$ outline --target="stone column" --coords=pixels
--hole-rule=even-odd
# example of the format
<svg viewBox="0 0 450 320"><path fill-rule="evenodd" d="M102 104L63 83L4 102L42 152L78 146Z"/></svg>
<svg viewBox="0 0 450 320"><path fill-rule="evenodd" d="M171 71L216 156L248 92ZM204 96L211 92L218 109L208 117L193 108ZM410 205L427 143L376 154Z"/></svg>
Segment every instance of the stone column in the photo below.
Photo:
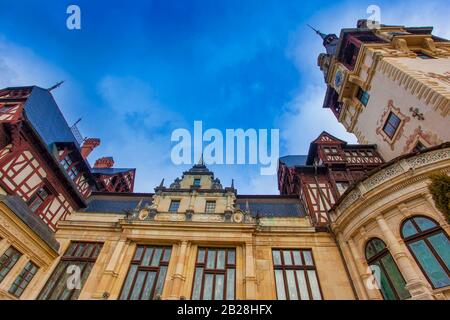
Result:
<svg viewBox="0 0 450 320"><path fill-rule="evenodd" d="M247 241L245 244L245 258L244 256L245 262L245 275L244 279L245 287L245 300L257 300L257 283L255 267L254 252L253 247L253 243Z"/></svg>
<svg viewBox="0 0 450 320"><path fill-rule="evenodd" d="M337 238L342 250L342 252L345 258L343 262L348 264L348 267L351 277L348 281L353 281L355 285L359 299L363 300L367 300L368 296L363 282L362 282L361 278L358 273L358 269L356 265L349 247L348 243L344 239L342 233L339 232L337 235Z"/></svg>
<svg viewBox="0 0 450 320"><path fill-rule="evenodd" d="M180 299L180 292L182 284L185 280L184 272L185 268L185 263L189 246L188 241L182 241L179 247L176 268L175 266L175 271L172 277L172 281L173 281L172 285L171 292L169 299L176 300Z"/></svg>
<svg viewBox="0 0 450 320"><path fill-rule="evenodd" d="M353 239L349 238L347 242L356 265L364 291L365 291L365 299L374 300L381 300L382 298L381 293L376 289L368 287L368 283L372 283L372 278L373 276L371 270L368 265L366 259L360 255L359 251Z"/></svg>
<svg viewBox="0 0 450 320"><path fill-rule="evenodd" d="M388 225L382 214L379 214L376 218L377 223L382 233L391 254L396 262L398 267L406 282L406 288L410 293L413 299L425 299L429 300L433 298L430 291L430 287L420 279L420 276L416 272L407 254Z"/></svg>

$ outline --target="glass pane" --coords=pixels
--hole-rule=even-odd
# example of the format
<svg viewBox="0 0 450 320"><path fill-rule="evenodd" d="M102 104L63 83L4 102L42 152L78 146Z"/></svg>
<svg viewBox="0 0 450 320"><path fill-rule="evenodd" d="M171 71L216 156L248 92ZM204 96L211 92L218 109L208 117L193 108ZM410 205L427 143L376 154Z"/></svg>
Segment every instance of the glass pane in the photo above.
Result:
<svg viewBox="0 0 450 320"><path fill-rule="evenodd" d="M145 251L144 257L143 258L141 262L141 265L144 266L149 266L152 255L154 249L149 247L147 247Z"/></svg>
<svg viewBox="0 0 450 320"><path fill-rule="evenodd" d="M196 268L196 271L194 281L194 289L192 295L192 300L199 300L200 298L201 289L202 283L203 272L203 268Z"/></svg>
<svg viewBox="0 0 450 320"><path fill-rule="evenodd" d="M288 251L283 250L283 254L284 262L285 265L292 265L292 262L291 253L292 252Z"/></svg>
<svg viewBox="0 0 450 320"><path fill-rule="evenodd" d="M397 300L396 296L387 279L387 277L384 271L380 266L380 264L378 261L372 265L375 265L374 270L379 270L379 279L376 277L377 282L378 286L381 291L382 295L385 300Z"/></svg>
<svg viewBox="0 0 450 320"><path fill-rule="evenodd" d="M281 270L275 270L275 278L276 282L277 296L278 300L286 300L286 295L285 291L284 282L283 271Z"/></svg>
<svg viewBox="0 0 450 320"><path fill-rule="evenodd" d="M205 279L203 295L203 300L211 300L212 298L212 291L214 275L212 274L205 274Z"/></svg>
<svg viewBox="0 0 450 320"><path fill-rule="evenodd" d="M235 263L235 250L233 249L229 249L227 255L228 255L227 259L227 263L230 265L234 265Z"/></svg>
<svg viewBox="0 0 450 320"><path fill-rule="evenodd" d="M316 274L317 273L313 270L308 270L307 272L311 290L313 300L321 300L321 297L320 290Z"/></svg>
<svg viewBox="0 0 450 320"><path fill-rule="evenodd" d="M277 250L273 250L273 257L274 265L279 265L283 264L281 262L281 258L280 251Z"/></svg>
<svg viewBox="0 0 450 320"><path fill-rule="evenodd" d="M397 267L397 266L391 255L392 254L386 254L381 260L382 263L394 287L396 292L400 299L405 299L410 298L410 294L409 293L405 288L406 283Z"/></svg>
<svg viewBox="0 0 450 320"><path fill-rule="evenodd" d="M424 231L432 229L436 227L437 226L432 220L422 217L417 217L413 219L415 220L415 221L421 230L422 231Z"/></svg>
<svg viewBox="0 0 450 320"><path fill-rule="evenodd" d="M450 285L450 279L424 242L423 240L410 244L410 246L416 257L432 282L435 288L441 288Z"/></svg>
<svg viewBox="0 0 450 320"><path fill-rule="evenodd" d="M297 291L295 278L294 271L292 270L286 270L286 278L288 287L289 295L289 299L292 300L298 300L298 295Z"/></svg>
<svg viewBox="0 0 450 320"><path fill-rule="evenodd" d="M146 272L144 271L139 271L134 286L132 293L130 297L130 300L139 300L140 296L140 295L146 274Z"/></svg>
<svg viewBox="0 0 450 320"><path fill-rule="evenodd" d="M142 295L141 300L148 300L152 299L151 295L154 285L156 276L156 272L148 272L147 275L145 282L145 286L144 286Z"/></svg>
<svg viewBox="0 0 450 320"><path fill-rule="evenodd" d="M409 220L403 225L402 232L402 236L405 238L407 238L414 235L418 233L415 226L413 224L411 220Z"/></svg>
<svg viewBox="0 0 450 320"><path fill-rule="evenodd" d="M450 269L450 243L447 237L441 232L441 233L435 235L428 238L434 249L438 254L440 257L444 262L447 268Z"/></svg>
<svg viewBox="0 0 450 320"><path fill-rule="evenodd" d="M307 285L305 274L303 270L297 270L296 272L298 284L299 287L301 300L309 300L309 294L308 290Z"/></svg>
<svg viewBox="0 0 450 320"><path fill-rule="evenodd" d="M224 275L222 274L217 274L215 278L215 287L214 300L223 300L224 290Z"/></svg>
<svg viewBox="0 0 450 320"><path fill-rule="evenodd" d="M214 269L215 267L216 251L214 250L208 250L207 259L207 269Z"/></svg>
<svg viewBox="0 0 450 320"><path fill-rule="evenodd" d="M151 264L151 266L159 266L162 254L162 248L156 248L154 251L154 255Z"/></svg>
<svg viewBox="0 0 450 320"><path fill-rule="evenodd" d="M370 260L368 259L370 259L377 254L376 253L376 252L374 247L372 243L373 242L369 242L366 247L366 253L365 251L366 259Z"/></svg>
<svg viewBox="0 0 450 320"><path fill-rule="evenodd" d="M74 255L74 252L77 247L77 243L71 243L68 249L64 255L65 256L70 256Z"/></svg>
<svg viewBox="0 0 450 320"><path fill-rule="evenodd" d="M198 253L197 262L198 263L202 263L204 262L205 254L205 249L199 249Z"/></svg>
<svg viewBox="0 0 450 320"><path fill-rule="evenodd" d="M167 269L167 267L163 266L160 269L155 291L155 296L158 295L162 295L162 293L164 285Z"/></svg>
<svg viewBox="0 0 450 320"><path fill-rule="evenodd" d="M142 255L144 248L142 246L138 246L140 247L137 247L133 260L141 260Z"/></svg>
<svg viewBox="0 0 450 320"><path fill-rule="evenodd" d="M171 252L171 248L166 248L164 251L163 262L168 262L170 260Z"/></svg>
<svg viewBox="0 0 450 320"><path fill-rule="evenodd" d="M311 251L303 251L304 261L305 259L305 265L309 266L313 266L314 265L313 263Z"/></svg>
<svg viewBox="0 0 450 320"><path fill-rule="evenodd" d="M95 246L96 245L90 244L89 244L84 251L82 257L88 258L89 257L90 257Z"/></svg>
<svg viewBox="0 0 450 320"><path fill-rule="evenodd" d="M235 270L233 269L228 269L227 272L227 282L226 299L229 300L234 300L235 292Z"/></svg>
<svg viewBox="0 0 450 320"><path fill-rule="evenodd" d="M218 252L217 261L217 265L216 269L223 270L225 267L225 250L219 250Z"/></svg>
<svg viewBox="0 0 450 320"><path fill-rule="evenodd" d="M135 276L138 266L136 265L132 265L130 268L130 269L125 282L122 291L120 298L122 300L124 300L128 298L129 292Z"/></svg>
<svg viewBox="0 0 450 320"><path fill-rule="evenodd" d="M374 239L373 241L372 239L372 243L377 253L379 253L383 251L386 248L386 244L385 246L384 242L379 239Z"/></svg>
<svg viewBox="0 0 450 320"><path fill-rule="evenodd" d="M302 261L300 253L300 251L296 250L294 251L293 252L294 264L298 266L302 265Z"/></svg>

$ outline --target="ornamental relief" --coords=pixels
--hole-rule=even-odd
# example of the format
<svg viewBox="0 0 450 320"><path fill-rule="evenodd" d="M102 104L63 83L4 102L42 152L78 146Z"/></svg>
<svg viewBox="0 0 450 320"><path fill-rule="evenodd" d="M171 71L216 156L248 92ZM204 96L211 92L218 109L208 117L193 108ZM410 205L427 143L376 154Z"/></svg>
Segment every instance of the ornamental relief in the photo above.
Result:
<svg viewBox="0 0 450 320"><path fill-rule="evenodd" d="M405 128L406 123L410 122L411 118L401 112L400 108L395 107L393 100L389 100L387 107L383 112L380 118L377 123L376 133L381 136L384 141L389 144L392 151L394 152L395 144L401 137L404 131L404 126ZM399 126L396 131L394 136L391 139L383 130L389 115L392 111L401 121Z"/></svg>
<svg viewBox="0 0 450 320"><path fill-rule="evenodd" d="M426 142L426 145L431 146L435 146L443 143L445 142L441 140L438 135L430 131L423 131L421 127L419 126L420 127L416 128L413 134L409 136L409 137L406 141L405 146L403 150L403 153L411 153L418 141L422 141Z"/></svg>

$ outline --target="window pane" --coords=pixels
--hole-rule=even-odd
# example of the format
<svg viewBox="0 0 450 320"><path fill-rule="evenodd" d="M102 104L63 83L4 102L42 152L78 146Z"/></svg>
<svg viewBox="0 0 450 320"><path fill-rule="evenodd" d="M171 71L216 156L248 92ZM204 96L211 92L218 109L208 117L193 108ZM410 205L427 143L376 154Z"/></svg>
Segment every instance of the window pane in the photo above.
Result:
<svg viewBox="0 0 450 320"><path fill-rule="evenodd" d="M127 277L121 294L120 299L127 299L130 292L131 286L133 282L138 266L136 265L132 265L130 268L129 272Z"/></svg>
<svg viewBox="0 0 450 320"><path fill-rule="evenodd" d="M387 279L387 276L384 271L380 266L379 262L373 263L379 268L380 272L380 277L378 285L385 300L397 300L397 297L396 297L394 292Z"/></svg>
<svg viewBox="0 0 450 320"><path fill-rule="evenodd" d="M383 241L382 241L379 239L375 239L371 241L373 242L372 243L377 253L379 253L385 249L386 247L386 246Z"/></svg>
<svg viewBox="0 0 450 320"><path fill-rule="evenodd" d="M227 263L230 265L234 265L235 263L235 250L233 249L229 249L228 252Z"/></svg>
<svg viewBox="0 0 450 320"><path fill-rule="evenodd" d="M435 235L428 238L434 249L438 254L440 257L444 262L447 268L450 269L450 243L447 237L441 232L441 233Z"/></svg>
<svg viewBox="0 0 450 320"><path fill-rule="evenodd" d="M196 268L195 276L194 281L194 289L192 295L192 299L195 300L199 300L202 286L203 268Z"/></svg>
<svg viewBox="0 0 450 320"><path fill-rule="evenodd" d="M140 294L142 290L143 284L144 286L144 281L146 274L146 272L144 271L139 271L136 280L132 293L130 297L130 300L139 300L140 298Z"/></svg>
<svg viewBox="0 0 450 320"><path fill-rule="evenodd" d="M301 300L308 300L310 299L309 296L305 274L303 270L297 270L296 272L300 294Z"/></svg>
<svg viewBox="0 0 450 320"><path fill-rule="evenodd" d="M313 300L321 300L321 296L319 286L316 275L316 272L313 270L308 270L307 272L311 290Z"/></svg>
<svg viewBox="0 0 450 320"><path fill-rule="evenodd" d="M168 262L170 260L171 252L171 248L166 248L164 251L163 262Z"/></svg>
<svg viewBox="0 0 450 320"><path fill-rule="evenodd" d="M422 231L426 231L434 228L437 226L432 220L425 218L421 217L417 217L413 219L415 220L415 221L421 230Z"/></svg>
<svg viewBox="0 0 450 320"><path fill-rule="evenodd" d="M198 254L197 262L199 263L203 263L204 262L205 254L205 250L203 249L199 249Z"/></svg>
<svg viewBox="0 0 450 320"><path fill-rule="evenodd" d="M407 238L414 235L418 233L415 226L413 224L411 220L408 220L403 226L402 232L402 236L405 238Z"/></svg>
<svg viewBox="0 0 450 320"><path fill-rule="evenodd" d="M214 300L223 300L224 288L224 275L222 274L217 274L215 277L215 289Z"/></svg>
<svg viewBox="0 0 450 320"><path fill-rule="evenodd" d="M217 262L217 269L221 270L225 268L225 250L220 250L218 251Z"/></svg>
<svg viewBox="0 0 450 320"><path fill-rule="evenodd" d="M277 250L273 250L273 257L274 265L279 265L283 264L281 262L281 258L280 251Z"/></svg>
<svg viewBox="0 0 450 320"><path fill-rule="evenodd" d="M416 257L419 262L427 274L433 284L436 288L441 288L450 285L450 279L440 265L427 246L423 240L417 242L409 244Z"/></svg>
<svg viewBox="0 0 450 320"><path fill-rule="evenodd" d="M139 260L141 259L144 248L139 246L140 247L137 247L133 260Z"/></svg>
<svg viewBox="0 0 450 320"><path fill-rule="evenodd" d="M156 272L147 272L147 276L145 282L145 286L144 286L142 295L141 300L148 300L152 299L151 295L154 285L156 276Z"/></svg>
<svg viewBox="0 0 450 320"><path fill-rule="evenodd" d="M158 266L160 262L162 253L162 248L156 248L154 251L153 260L152 258L151 266Z"/></svg>
<svg viewBox="0 0 450 320"><path fill-rule="evenodd" d="M292 265L292 263L291 252L289 251L283 250L284 265Z"/></svg>
<svg viewBox="0 0 450 320"><path fill-rule="evenodd" d="M228 269L227 272L227 292L226 299L229 300L234 300L234 299L235 293L234 295L235 287L235 270L233 269Z"/></svg>
<svg viewBox="0 0 450 320"><path fill-rule="evenodd" d="M297 250L293 251L294 263L294 264L298 266L302 265L301 254L300 256L300 251Z"/></svg>
<svg viewBox="0 0 450 320"><path fill-rule="evenodd" d="M294 271L292 270L286 270L286 278L288 287L289 295L289 299L292 300L298 300L298 295L297 291L295 278Z"/></svg>
<svg viewBox="0 0 450 320"><path fill-rule="evenodd" d="M278 300L286 300L286 295L285 291L284 282L283 271L281 270L275 270L275 278L276 282L277 296Z"/></svg>
<svg viewBox="0 0 450 320"><path fill-rule="evenodd" d="M376 255L376 251L372 243L372 241L367 244L366 249L365 256L366 254L366 259L370 259Z"/></svg>
<svg viewBox="0 0 450 320"><path fill-rule="evenodd" d="M310 266L314 265L313 263L311 251L303 251L304 258L305 262L306 265Z"/></svg>
<svg viewBox="0 0 450 320"><path fill-rule="evenodd" d="M155 296L158 295L162 295L163 288L165 280L167 269L167 267L163 266L162 266L159 273L155 291Z"/></svg>
<svg viewBox="0 0 450 320"><path fill-rule="evenodd" d="M207 257L207 269L214 269L215 267L216 251L214 250L208 250Z"/></svg>
<svg viewBox="0 0 450 320"><path fill-rule="evenodd" d="M154 249L150 247L147 247L145 251L145 253L141 263L142 266L149 266L151 257L152 257L153 251Z"/></svg>
<svg viewBox="0 0 450 320"><path fill-rule="evenodd" d="M406 283L397 267L397 266L391 255L392 254L386 254L381 260L382 263L386 271L388 276L392 283L396 292L400 299L406 299L411 297L408 291L405 287Z"/></svg>
<svg viewBox="0 0 450 320"><path fill-rule="evenodd" d="M205 274L205 280L203 296L203 300L211 300L212 298L212 293L213 281L214 275L210 274Z"/></svg>

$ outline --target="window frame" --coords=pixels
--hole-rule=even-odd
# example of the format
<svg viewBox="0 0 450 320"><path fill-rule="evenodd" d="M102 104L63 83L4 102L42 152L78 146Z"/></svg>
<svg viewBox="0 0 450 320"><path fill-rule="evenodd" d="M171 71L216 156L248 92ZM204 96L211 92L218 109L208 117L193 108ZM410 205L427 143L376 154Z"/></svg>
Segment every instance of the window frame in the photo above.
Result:
<svg viewBox="0 0 450 320"><path fill-rule="evenodd" d="M226 300L231 301L236 300L237 284L236 277L237 279L237 251L235 247L198 247L196 256L195 261L192 285L191 292L191 299L193 300L194 291L196 288L195 284L195 280L197 275L197 269L202 267L202 276L200 284L200 290L199 297L198 301L204 301L205 279L206 274L212 274L214 277L212 286L211 291L211 299L205 301L215 301L215 297L216 275L224 275L223 284L223 291L222 300ZM228 270L234 270L234 287L233 300L228 300L227 297L228 289L227 285L228 275ZM224 265L224 269L217 269L218 251L225 250ZM215 251L214 269L207 269L208 257L208 250ZM234 264L228 263L229 251L234 251ZM203 262L198 262L198 258L200 250L204 250L204 255Z"/></svg>
<svg viewBox="0 0 450 320"><path fill-rule="evenodd" d="M299 281L297 277L297 273L294 272L295 281L295 285L297 290L297 294L299 299L293 301L314 301L311 285L310 279L307 271L314 271L316 278L319 291L320 295L320 300L315 300L317 301L324 300L324 297L319 277L317 270L317 266L314 257L312 248L272 248L271 252L272 258L272 264L274 272L274 279L275 289L277 300L279 300L276 279L276 270L281 270L283 275L283 282L286 301L290 301L288 281L287 282L286 270L292 270L294 271L299 270L304 271L305 279L308 292L309 300L301 300L301 292L299 286ZM295 265L293 262L292 265L286 265L284 261L284 251L289 251L291 257L291 261L295 262L293 252L298 250L300 253L301 261L302 265ZM274 251L279 251L280 253L281 265L276 265L273 256ZM304 256L303 252L306 251L310 252L311 259L312 261L312 265L307 265Z"/></svg>
<svg viewBox="0 0 450 320"><path fill-rule="evenodd" d="M388 115L382 129L383 131L389 139L393 140L398 132L399 128L400 128L402 123L402 119L394 112L391 110ZM392 127L394 130L393 134L391 136L386 130L386 129L388 125ZM395 117L397 120L398 118L398 123L396 127L391 123L391 115L393 119Z"/></svg>
<svg viewBox="0 0 450 320"><path fill-rule="evenodd" d="M0 283L4 282L3 281L8 275L23 255L22 253L13 246L9 246L1 255L0 258L1 258L6 255L7 257L6 261L0 262L0 271L3 271L5 268L7 271L2 278L1 273L0 276ZM11 266L9 268L8 266L10 262L13 258L15 256L17 256L17 258ZM7 255L8 250L12 250L13 251L11 255Z"/></svg>
<svg viewBox="0 0 450 320"><path fill-rule="evenodd" d="M217 206L216 200L207 200L205 203L205 213L214 214L216 211L216 204ZM212 204L213 203L214 205L212 211L211 208L208 208L208 204Z"/></svg>
<svg viewBox="0 0 450 320"><path fill-rule="evenodd" d="M39 271L39 266L32 261L30 259L25 266L23 268L9 288L8 293L9 293L18 298L20 298L23 294L36 275ZM31 279L27 281L27 277L31 274ZM27 269L27 268L30 264L31 265L31 269ZM16 293L20 290L23 290L18 294ZM25 285L22 289L22 286L25 282ZM13 287L14 286L17 288L13 289ZM31 270L35 270L34 272Z"/></svg>
<svg viewBox="0 0 450 320"><path fill-rule="evenodd" d="M400 298L399 294L390 276L381 260L383 258L388 255L390 255L400 276L401 276L406 286L406 281L397 264L397 263L390 252L388 247L385 242L381 238L373 237L367 241L364 247L364 256L367 263L369 267L375 263L373 262L379 262L381 268L395 296L397 301L405 300ZM367 256L367 247L375 240L380 240L384 245L384 249L369 258ZM384 297L381 288L378 289L384 300L389 300ZM405 286L405 290L409 293L411 298L411 294L408 289L407 290Z"/></svg>
<svg viewBox="0 0 450 320"><path fill-rule="evenodd" d="M181 205L181 200L177 199L171 199L171 201L169 205L168 212L171 213L178 213L179 211L179 209ZM172 206L174 203L178 203L178 205L176 209L177 210L173 210L172 207Z"/></svg>
<svg viewBox="0 0 450 320"><path fill-rule="evenodd" d="M358 100L362 105L366 107L368 105L370 98L370 94L366 91L359 87L357 91L357 92L356 96Z"/></svg>
<svg viewBox="0 0 450 320"><path fill-rule="evenodd" d="M39 186L27 202L28 207L29 207L32 212L37 213L52 199L53 194L49 187L45 184L41 184L43 185ZM44 190L47 194L48 195L44 198L43 199L39 193L40 190ZM33 211L32 207L36 202L40 198L41 202Z"/></svg>
<svg viewBox="0 0 450 320"><path fill-rule="evenodd" d="M128 268L128 270L123 282L118 298L120 300L129 300L134 290L138 276L140 271L146 272L139 295L139 299L136 300L142 300L142 295L147 282L148 272L154 272L156 273L154 281L152 287L149 300L154 300L156 297L155 292L161 269L161 267L166 267L166 272L164 278L162 289L160 295L163 293L168 274L169 268L169 264L172 256L173 250L173 246L153 245L145 245L141 244L137 245L132 259ZM150 266L152 265L145 266L141 265L145 255L146 251L152 249L151 255L149 259L149 264L151 264L153 260L155 253L156 249L162 249L161 255L157 266ZM127 280L133 265L137 266L132 282L127 294L126 298L122 298ZM144 248L140 255L140 259L135 259L138 248ZM165 254L167 250L170 250L170 255L167 261L164 261Z"/></svg>
<svg viewBox="0 0 450 320"><path fill-rule="evenodd" d="M405 219L400 225L400 234L406 246L425 277L433 289L440 289L450 287L450 286L436 287L426 271L416 256L416 255L410 246L410 244L423 240L427 247L431 252L437 261L444 272L446 272L448 277L450 277L450 272L445 263L429 241L428 238L434 235L441 233L450 241L450 237L444 229L440 225L436 220L427 216L421 215L415 215ZM430 229L422 232L419 226L415 221L415 218L423 218L431 221L437 226ZM405 224L410 220L418 233L411 236L405 237L403 233L403 229Z"/></svg>
<svg viewBox="0 0 450 320"><path fill-rule="evenodd" d="M196 187L197 188L201 186L201 178L194 178L193 181L193 187Z"/></svg>

